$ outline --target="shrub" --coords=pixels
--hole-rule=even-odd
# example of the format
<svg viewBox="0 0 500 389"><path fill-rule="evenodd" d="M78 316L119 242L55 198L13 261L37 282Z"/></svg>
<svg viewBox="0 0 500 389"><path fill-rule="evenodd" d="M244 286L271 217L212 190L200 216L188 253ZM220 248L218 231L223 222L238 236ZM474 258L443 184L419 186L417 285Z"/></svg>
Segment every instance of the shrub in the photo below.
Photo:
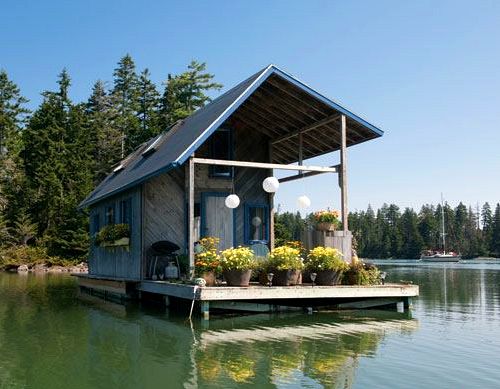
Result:
<svg viewBox="0 0 500 389"><path fill-rule="evenodd" d="M371 264L366 264L360 261L354 261L349 267L345 274L344 281L345 284L354 285L377 285L381 283L380 273L379 269L375 266Z"/></svg>
<svg viewBox="0 0 500 389"><path fill-rule="evenodd" d="M272 250L269 256L267 267L268 269L281 270L300 270L304 267L303 263L303 259L301 257L299 249L287 246L281 246Z"/></svg>
<svg viewBox="0 0 500 389"><path fill-rule="evenodd" d="M256 266L256 262L253 251L249 247L241 247L227 249L221 252L221 266L222 270L245 270L254 269Z"/></svg>
<svg viewBox="0 0 500 389"><path fill-rule="evenodd" d="M320 246L310 250L307 260L306 264L306 268L310 271L315 271L330 270L340 272L342 272L348 269L349 265L342 259L342 255L340 251L334 248Z"/></svg>
<svg viewBox="0 0 500 389"><path fill-rule="evenodd" d="M104 243L110 243L123 238L130 238L130 229L128 224L110 224L103 227L96 235L95 242L98 246Z"/></svg>

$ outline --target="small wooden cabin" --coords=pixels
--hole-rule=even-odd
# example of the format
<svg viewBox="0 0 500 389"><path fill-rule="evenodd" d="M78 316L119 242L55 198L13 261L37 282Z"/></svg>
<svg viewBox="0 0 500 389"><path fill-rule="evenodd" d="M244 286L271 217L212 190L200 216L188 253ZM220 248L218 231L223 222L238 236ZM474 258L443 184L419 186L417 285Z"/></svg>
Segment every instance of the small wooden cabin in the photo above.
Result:
<svg viewBox="0 0 500 389"><path fill-rule="evenodd" d="M274 169L291 170L291 174L281 179L282 183L317 174L337 173L341 187L343 230L338 233L340 237L350 238L347 222L347 147L382 136L382 131L275 66L270 65L239 84L155 138L140 146L116 166L113 172L79 205L90 210L90 235L94 237L104 225L124 222L130 226L130 244L126 247L106 248L93 244L89 255L89 275L112 279L141 280L148 276L149 252L152 242L167 240L177 244L189 257L192 266L194 262L194 243L202 236L215 236L221 239L220 248L250 244L256 240L273 247L273 195L263 191L262 181L273 174ZM342 163L334 166L304 166L303 160L340 150ZM233 210L225 206L226 197L233 193L239 197L240 205Z"/></svg>

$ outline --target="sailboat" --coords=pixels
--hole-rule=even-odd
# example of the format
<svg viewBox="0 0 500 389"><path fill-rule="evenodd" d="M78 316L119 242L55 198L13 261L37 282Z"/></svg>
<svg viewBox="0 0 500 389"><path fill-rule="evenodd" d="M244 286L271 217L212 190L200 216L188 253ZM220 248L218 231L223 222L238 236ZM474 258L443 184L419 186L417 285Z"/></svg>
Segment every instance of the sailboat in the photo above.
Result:
<svg viewBox="0 0 500 389"><path fill-rule="evenodd" d="M444 215L444 207L443 196L441 193L441 232L443 247L443 251L427 251L421 254L420 260L426 262L459 262L461 256L451 251L447 253L446 250L446 237Z"/></svg>

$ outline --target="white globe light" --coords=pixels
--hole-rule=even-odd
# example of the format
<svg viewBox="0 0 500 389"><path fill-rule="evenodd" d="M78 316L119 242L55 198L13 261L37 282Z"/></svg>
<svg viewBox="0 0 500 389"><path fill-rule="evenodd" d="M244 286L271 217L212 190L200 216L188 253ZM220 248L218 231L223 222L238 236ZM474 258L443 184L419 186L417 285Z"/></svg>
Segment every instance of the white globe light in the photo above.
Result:
<svg viewBox="0 0 500 389"><path fill-rule="evenodd" d="M311 201L307 196L303 195L299 197L298 196L297 203L298 207L303 209L306 208L310 207L311 203Z"/></svg>
<svg viewBox="0 0 500 389"><path fill-rule="evenodd" d="M226 207L233 209L238 207L240 203L240 201L239 197L235 194L230 194L232 195L227 196L225 200L225 203Z"/></svg>
<svg viewBox="0 0 500 389"><path fill-rule="evenodd" d="M262 221L260 217L256 216L252 218L252 225L255 227L259 227L262 223Z"/></svg>
<svg viewBox="0 0 500 389"><path fill-rule="evenodd" d="M265 191L269 193L274 193L278 190L279 186L279 182L277 178L273 176L269 177L268 177L263 181L262 185L264 190Z"/></svg>

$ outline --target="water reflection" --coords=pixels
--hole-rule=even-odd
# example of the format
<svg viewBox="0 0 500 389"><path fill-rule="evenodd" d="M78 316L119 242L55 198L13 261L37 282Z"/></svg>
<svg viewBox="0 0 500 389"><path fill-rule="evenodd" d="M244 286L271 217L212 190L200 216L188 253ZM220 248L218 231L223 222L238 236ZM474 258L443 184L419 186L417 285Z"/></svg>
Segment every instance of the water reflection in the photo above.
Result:
<svg viewBox="0 0 500 389"><path fill-rule="evenodd" d="M296 385L313 387L350 388L354 380L358 359L375 355L378 346L387 333L408 334L417 328L419 322L406 316L392 312L381 311L318 314L312 316L298 315L254 315L239 317L216 318L209 322L209 328L197 321L190 323L183 317L151 310L146 315L132 307L125 307L118 313L114 304L95 299L95 307L89 316L91 332L89 353L92 375L104 381L110 372L102 370L102 366L109 366L118 373L114 382L122 387L132 387L136 386L150 387L166 381L187 387L232 387L243 384L250 384L259 388Z"/></svg>

